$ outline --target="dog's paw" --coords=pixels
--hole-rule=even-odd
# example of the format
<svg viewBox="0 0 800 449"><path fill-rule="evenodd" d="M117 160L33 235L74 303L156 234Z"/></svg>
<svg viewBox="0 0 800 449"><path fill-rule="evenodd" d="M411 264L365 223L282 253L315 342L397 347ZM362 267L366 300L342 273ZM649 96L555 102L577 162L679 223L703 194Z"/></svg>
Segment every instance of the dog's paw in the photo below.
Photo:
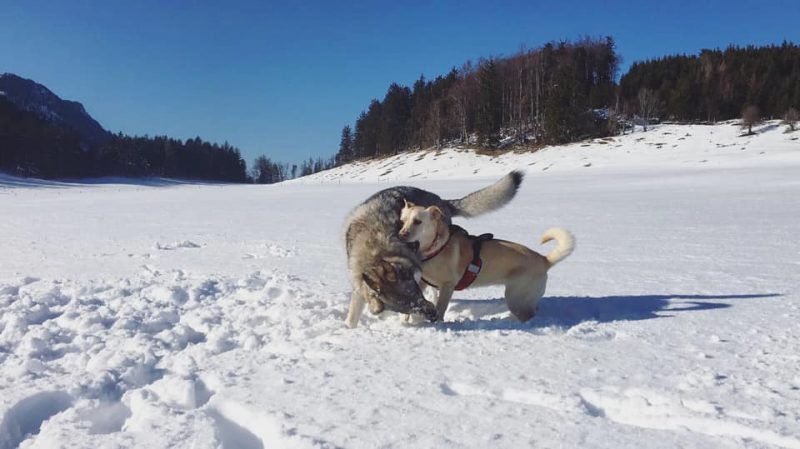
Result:
<svg viewBox="0 0 800 449"><path fill-rule="evenodd" d="M425 301L425 302L419 311L423 316L431 322L435 322L438 321L438 313L435 306L431 302Z"/></svg>

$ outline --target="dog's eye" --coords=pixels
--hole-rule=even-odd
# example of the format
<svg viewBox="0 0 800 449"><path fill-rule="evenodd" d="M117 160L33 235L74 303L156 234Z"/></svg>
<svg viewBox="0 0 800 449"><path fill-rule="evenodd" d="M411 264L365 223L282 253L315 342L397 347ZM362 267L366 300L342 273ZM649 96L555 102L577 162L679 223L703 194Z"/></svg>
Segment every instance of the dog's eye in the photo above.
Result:
<svg viewBox="0 0 800 449"><path fill-rule="evenodd" d="M421 224L421 220L418 219L414 219L416 220L413 220L413 224L416 225L417 225Z"/></svg>

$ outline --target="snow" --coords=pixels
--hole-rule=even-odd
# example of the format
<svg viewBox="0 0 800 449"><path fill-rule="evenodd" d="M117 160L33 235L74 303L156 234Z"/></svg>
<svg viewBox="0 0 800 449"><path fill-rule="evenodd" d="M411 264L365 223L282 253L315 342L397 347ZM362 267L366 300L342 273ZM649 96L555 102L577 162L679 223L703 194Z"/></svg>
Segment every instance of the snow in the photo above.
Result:
<svg viewBox="0 0 800 449"><path fill-rule="evenodd" d="M407 155L337 169L271 187L109 179L62 183L0 176L0 448L250 448L497 447L800 448L800 297L799 284L800 141L770 122L754 137L737 137L741 131L730 124L711 126L662 125L645 133L492 158L457 149ZM452 198L473 191L514 168L528 171L517 199L499 212L460 223L474 233L487 232L546 251L534 243L549 226L563 226L576 234L577 251L553 269L538 316L527 324L513 320L503 304L501 288L474 289L456 293L444 323L408 325L391 313L377 318L366 312L357 330L344 329L349 292L341 230L346 212L376 190L398 183L411 183Z"/></svg>
<svg viewBox="0 0 800 449"><path fill-rule="evenodd" d="M516 168L526 169L533 173L548 171L564 172L579 169L625 171L647 171L667 168L688 172L713 168L733 168L781 165L785 157L793 157L800 143L798 133L785 134L777 121L768 122L754 129L755 136L742 136L742 130L737 122L731 121L716 126L702 125L656 125L648 131L557 146L546 147L534 153L500 152L496 155L478 154L471 150L459 148L446 148L440 151L425 151L388 157L378 162L361 162L290 181L294 183L337 183L417 181L428 179L494 178Z"/></svg>

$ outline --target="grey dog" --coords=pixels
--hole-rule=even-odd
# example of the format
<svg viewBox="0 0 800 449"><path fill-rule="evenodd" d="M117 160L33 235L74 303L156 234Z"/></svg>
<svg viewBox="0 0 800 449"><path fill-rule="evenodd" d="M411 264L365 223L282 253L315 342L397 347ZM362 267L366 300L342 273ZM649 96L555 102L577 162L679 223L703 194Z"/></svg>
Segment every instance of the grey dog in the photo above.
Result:
<svg viewBox="0 0 800 449"><path fill-rule="evenodd" d="M397 236L400 228L400 212L406 200L425 207L435 205L443 211L448 225L452 217L473 217L495 210L505 205L514 197L523 178L522 171L513 171L494 184L456 200L444 200L434 193L413 187L405 186L394 187L377 192L354 209L346 219L346 248L349 272L353 289L346 324L350 328L355 328L367 302L372 314L379 314L385 309L403 313L419 313L433 322L436 318L436 310L433 304L425 300L419 285L421 274L421 261L415 249Z"/></svg>

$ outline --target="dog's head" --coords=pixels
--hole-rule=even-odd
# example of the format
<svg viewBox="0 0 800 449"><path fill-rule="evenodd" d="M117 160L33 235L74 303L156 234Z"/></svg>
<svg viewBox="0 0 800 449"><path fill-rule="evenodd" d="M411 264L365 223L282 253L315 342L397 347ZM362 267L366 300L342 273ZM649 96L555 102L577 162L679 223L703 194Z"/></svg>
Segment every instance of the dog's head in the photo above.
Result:
<svg viewBox="0 0 800 449"><path fill-rule="evenodd" d="M401 239L407 242L419 242L420 246L427 246L431 244L436 237L439 224L445 216L442 210L436 206L432 206L425 208L405 200L405 204L401 212L401 220L402 226L398 234Z"/></svg>
<svg viewBox="0 0 800 449"><path fill-rule="evenodd" d="M368 288L370 311L375 314L380 313L385 308L392 311L402 313L414 313L421 314L431 321L436 319L436 307L425 299L418 285L419 275L418 269L411 262L400 260L384 260L362 272L362 279Z"/></svg>

